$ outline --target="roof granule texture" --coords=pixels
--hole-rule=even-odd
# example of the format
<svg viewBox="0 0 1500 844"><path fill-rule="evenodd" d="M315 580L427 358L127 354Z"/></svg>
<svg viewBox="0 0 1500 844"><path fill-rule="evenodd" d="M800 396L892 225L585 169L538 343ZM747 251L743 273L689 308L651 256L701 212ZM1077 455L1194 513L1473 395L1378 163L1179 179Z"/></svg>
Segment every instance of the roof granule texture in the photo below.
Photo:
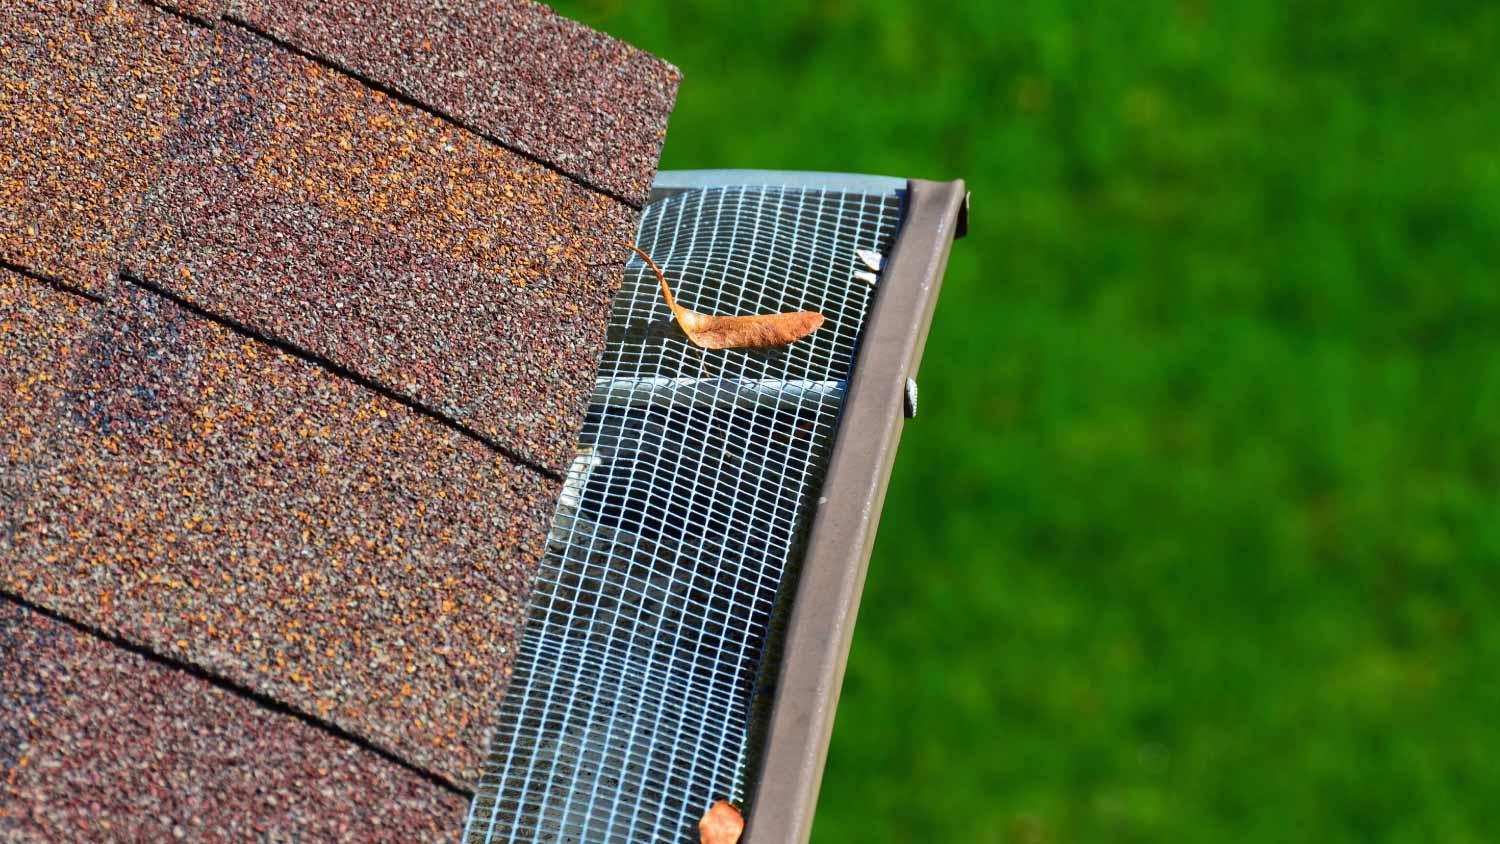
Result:
<svg viewBox="0 0 1500 844"><path fill-rule="evenodd" d="M190 841L199 844L294 841L388 843L457 841L465 801L407 770L285 714L270 711L182 671L156 663L6 600L0 601L0 755L0 841L48 844L65 841L150 842Z"/></svg>
<svg viewBox="0 0 1500 844"><path fill-rule="evenodd" d="M460 128L235 27L221 27L192 92L176 158L157 190L125 262L132 272L209 311L321 356L475 430L516 454L561 472L571 458L588 402L623 259L614 241L632 237L634 211Z"/></svg>
<svg viewBox="0 0 1500 844"><path fill-rule="evenodd" d="M177 12L195 19L209 26L214 26L228 9L228 0L151 0Z"/></svg>
<svg viewBox="0 0 1500 844"><path fill-rule="evenodd" d="M66 393L48 424L53 436L36 463L33 490L17 506L1 586L41 605L237 683L338 725L423 768L463 784L477 777L491 708L505 686L558 484L424 415L128 284L121 284L67 376Z"/></svg>
<svg viewBox="0 0 1500 844"><path fill-rule="evenodd" d="M649 193L681 74L670 64L527 0L474 3L429 0L232 0L229 13L303 50L402 93L497 140L549 162L561 170L642 204Z"/></svg>
<svg viewBox="0 0 1500 844"><path fill-rule="evenodd" d="M465 802L432 778L465 785L477 780L495 707L507 684L553 507L585 413L628 238L650 185L680 75L668 64L529 2L425 0L0 0L0 262L0 315L0 841L454 841Z"/></svg>
<svg viewBox="0 0 1500 844"><path fill-rule="evenodd" d="M0 200L0 257L12 264L98 292L118 263L118 245L132 230L139 201L150 182L170 131L180 114L180 93L190 62L206 43L206 32L173 15L132 0L29 0L0 3Z"/></svg>
<svg viewBox="0 0 1500 844"><path fill-rule="evenodd" d="M8 539L16 502L24 501L30 494L35 464L43 451L56 408L63 395L62 377L71 369L93 327L99 306L86 298L62 292L20 274L0 269L0 508L0 560L11 560Z"/></svg>

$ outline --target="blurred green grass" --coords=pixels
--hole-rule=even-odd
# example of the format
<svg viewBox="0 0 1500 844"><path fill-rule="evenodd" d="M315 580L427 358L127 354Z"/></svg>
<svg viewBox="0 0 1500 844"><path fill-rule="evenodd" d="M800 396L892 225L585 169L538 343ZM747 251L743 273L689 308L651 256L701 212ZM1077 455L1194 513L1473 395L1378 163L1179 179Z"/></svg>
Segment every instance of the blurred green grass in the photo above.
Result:
<svg viewBox="0 0 1500 844"><path fill-rule="evenodd" d="M1485 841L1500 823L1500 311L1500 5L1456 2L986 2L761 4L557 2L562 11L670 59L686 72L662 167L771 167L968 179L975 198L969 238L957 244L921 374L924 414L906 429L872 564L814 832L815 842Z"/></svg>

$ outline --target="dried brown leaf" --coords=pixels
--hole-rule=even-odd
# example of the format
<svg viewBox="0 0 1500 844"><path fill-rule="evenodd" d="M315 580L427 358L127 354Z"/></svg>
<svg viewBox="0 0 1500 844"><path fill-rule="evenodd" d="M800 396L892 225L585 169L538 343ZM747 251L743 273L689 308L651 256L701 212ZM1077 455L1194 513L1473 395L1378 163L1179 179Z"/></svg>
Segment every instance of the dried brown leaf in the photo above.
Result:
<svg viewBox="0 0 1500 844"><path fill-rule="evenodd" d="M621 242L647 262L659 280L667 303L678 323L691 342L704 349L765 348L788 345L810 334L823 324L824 318L821 313L808 311L758 315L732 316L716 316L699 313L678 305L673 297L663 273L646 253L634 244Z"/></svg>
<svg viewBox="0 0 1500 844"><path fill-rule="evenodd" d="M744 822L739 810L727 801L721 800L714 803L699 823L701 844L737 844L744 830Z"/></svg>

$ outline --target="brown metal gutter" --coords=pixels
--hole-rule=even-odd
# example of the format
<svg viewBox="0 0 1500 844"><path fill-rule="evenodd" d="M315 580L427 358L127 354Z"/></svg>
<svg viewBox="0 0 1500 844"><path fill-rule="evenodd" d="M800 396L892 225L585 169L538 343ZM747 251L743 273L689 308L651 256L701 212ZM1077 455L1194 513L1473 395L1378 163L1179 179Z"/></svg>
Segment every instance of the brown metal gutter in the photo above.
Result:
<svg viewBox="0 0 1500 844"><path fill-rule="evenodd" d="M750 844L801 844L808 840L868 561L904 419L907 380L916 376L953 239L966 230L967 196L964 183L910 180L903 226L882 273L879 292L865 327L819 507L813 519L802 570L788 622L778 683L745 839Z"/></svg>

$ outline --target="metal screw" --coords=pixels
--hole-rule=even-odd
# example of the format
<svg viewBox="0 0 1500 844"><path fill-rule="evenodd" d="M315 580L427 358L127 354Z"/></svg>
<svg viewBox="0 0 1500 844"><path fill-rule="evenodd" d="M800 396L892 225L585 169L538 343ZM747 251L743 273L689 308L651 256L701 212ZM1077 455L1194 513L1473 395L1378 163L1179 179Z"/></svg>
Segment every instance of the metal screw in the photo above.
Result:
<svg viewBox="0 0 1500 844"><path fill-rule="evenodd" d="M914 378L908 378L905 385L904 404L904 412L906 418L914 418L917 412L918 400L918 385Z"/></svg>

